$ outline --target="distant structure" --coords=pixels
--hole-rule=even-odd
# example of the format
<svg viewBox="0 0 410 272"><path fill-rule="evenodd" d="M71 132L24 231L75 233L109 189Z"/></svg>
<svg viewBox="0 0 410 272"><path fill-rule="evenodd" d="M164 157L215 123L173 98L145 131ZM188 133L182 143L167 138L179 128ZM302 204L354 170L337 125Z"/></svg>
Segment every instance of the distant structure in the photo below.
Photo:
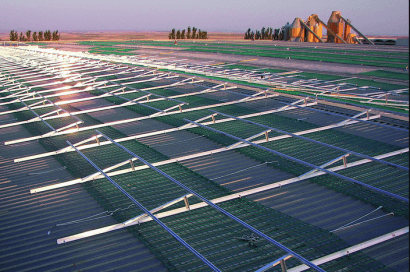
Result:
<svg viewBox="0 0 410 272"><path fill-rule="evenodd" d="M275 32L274 38L280 40L299 42L325 42L322 38L322 28L324 27L327 31L327 43L333 43L356 44L362 42L357 35L351 32L352 29L368 43L374 45L374 43L361 33L357 28L353 26L350 20L346 19L342 16L340 11L333 11L329 19L327 25L319 18L317 14L313 14L305 21L298 17L294 19L292 24L288 23L280 29L276 29Z"/></svg>

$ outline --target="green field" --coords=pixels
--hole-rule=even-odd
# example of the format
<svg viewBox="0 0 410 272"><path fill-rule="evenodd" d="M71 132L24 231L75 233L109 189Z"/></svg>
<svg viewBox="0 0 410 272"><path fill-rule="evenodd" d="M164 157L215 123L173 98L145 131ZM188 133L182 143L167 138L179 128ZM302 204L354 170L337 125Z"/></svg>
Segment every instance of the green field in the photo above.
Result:
<svg viewBox="0 0 410 272"><path fill-rule="evenodd" d="M363 65L379 67L399 68L404 69L408 66L409 54L405 55L396 53L383 53L367 51L357 51L346 50L294 47L289 48L281 46L248 45L236 44L228 44L195 42L184 42L180 41L178 47L183 48L189 51L226 54L269 57L287 59L305 60L347 64L358 65ZM134 41L127 42L81 42L79 43L85 45L104 46L110 46L124 44L175 47L173 42Z"/></svg>

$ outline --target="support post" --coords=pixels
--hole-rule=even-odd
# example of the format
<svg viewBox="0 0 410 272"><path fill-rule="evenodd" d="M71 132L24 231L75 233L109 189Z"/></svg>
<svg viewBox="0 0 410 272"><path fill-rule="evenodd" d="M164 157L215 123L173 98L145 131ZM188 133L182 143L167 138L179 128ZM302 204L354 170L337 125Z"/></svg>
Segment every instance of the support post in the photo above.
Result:
<svg viewBox="0 0 410 272"><path fill-rule="evenodd" d="M185 196L184 195L184 199L185 205L187 210L190 210L189 201L187 197Z"/></svg>
<svg viewBox="0 0 410 272"><path fill-rule="evenodd" d="M287 268L285 260L284 259L280 261L280 265L281 265L282 272L287 272Z"/></svg>
<svg viewBox="0 0 410 272"><path fill-rule="evenodd" d="M322 37L320 37L308 26L301 20L300 21L300 22L306 29L307 30L315 36L320 42L324 43L324 41L320 38Z"/></svg>
<svg viewBox="0 0 410 272"><path fill-rule="evenodd" d="M364 35L359 31L347 20L339 14L338 16L348 25L354 30L361 36L370 44L374 45L375 44L371 41Z"/></svg>

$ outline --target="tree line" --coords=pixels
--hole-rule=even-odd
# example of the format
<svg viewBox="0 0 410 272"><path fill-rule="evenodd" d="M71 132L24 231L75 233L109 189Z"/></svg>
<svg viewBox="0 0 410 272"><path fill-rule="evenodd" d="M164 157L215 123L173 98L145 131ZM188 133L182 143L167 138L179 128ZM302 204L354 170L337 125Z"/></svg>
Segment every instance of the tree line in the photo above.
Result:
<svg viewBox="0 0 410 272"><path fill-rule="evenodd" d="M184 28L182 31L180 30L175 31L175 29L171 29L173 30L169 33L169 39L208 39L207 31L201 31L201 29L198 30L197 28L193 27L191 32L191 27L188 27L186 32Z"/></svg>
<svg viewBox="0 0 410 272"><path fill-rule="evenodd" d="M272 40L274 36L273 29L270 27L266 28L264 27L260 30L262 31L256 30L256 33L249 28L245 33L244 39L257 40Z"/></svg>
<svg viewBox="0 0 410 272"><path fill-rule="evenodd" d="M25 34L25 36L21 31L20 36L17 31L11 30L9 36L11 41L49 41L54 40L52 41L57 41L60 39L60 35L57 30L52 32L50 30L35 32L32 34L31 30L27 30Z"/></svg>

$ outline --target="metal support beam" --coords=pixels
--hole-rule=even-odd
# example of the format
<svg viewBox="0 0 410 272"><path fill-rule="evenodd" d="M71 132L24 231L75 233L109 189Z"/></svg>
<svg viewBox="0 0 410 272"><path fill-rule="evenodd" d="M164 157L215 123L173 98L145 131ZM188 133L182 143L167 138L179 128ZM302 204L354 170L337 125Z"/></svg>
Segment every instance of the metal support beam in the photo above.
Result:
<svg viewBox="0 0 410 272"><path fill-rule="evenodd" d="M299 20L300 22L305 28L306 29L311 33L318 39L319 39L320 42L324 43L324 41L320 38L322 37L320 37L308 26L302 21L304 20Z"/></svg>
<svg viewBox="0 0 410 272"><path fill-rule="evenodd" d="M67 142L70 146L75 149L77 153L81 156L108 180L112 184L123 194L142 210L164 229L196 256L201 260L214 271L220 271L219 269L203 256L193 248L162 222L147 209L129 194L120 186L113 180L108 176L96 165L68 141ZM107 136L102 135L105 137ZM140 159L142 158L137 157Z"/></svg>
<svg viewBox="0 0 410 272"><path fill-rule="evenodd" d="M285 267L286 268L285 260L286 260L292 257L291 255L287 254L283 256L270 263L255 271L256 272L263 272L268 270L273 267L274 267L279 264L281 265L282 269L282 271L286 271L287 270L283 268Z"/></svg>
<svg viewBox="0 0 410 272"><path fill-rule="evenodd" d="M211 110L209 111L231 118L250 124L258 126L283 134L287 135L320 145L333 149L354 155L363 158L369 159L379 163L394 167L401 170L408 172L409 172L409 168L382 160L375 159L375 158L370 156L353 151L352 151L332 145L328 144L308 138L285 131L268 126L254 122L244 119L230 115Z"/></svg>
<svg viewBox="0 0 410 272"><path fill-rule="evenodd" d="M160 211L173 205L183 200L184 200L185 203L187 203L189 197L194 196L191 194L187 194L183 196L175 199L157 207L149 211L152 213L154 213ZM127 226L131 224L138 223L139 221L140 220L147 217L149 215L145 213L138 216L130 219L122 223L125 226Z"/></svg>
<svg viewBox="0 0 410 272"><path fill-rule="evenodd" d="M303 263L307 265L311 268L317 271L325 271L320 268L312 264L307 260L293 251L278 242L270 237L249 225L220 207L214 204L210 201L183 184L178 181L162 171L151 164L126 148L117 143L109 137L98 131L97 132L117 146L129 154L138 159L146 165L177 185L194 195L204 202L210 206L243 226L264 239L293 256ZM108 180L109 178L107 175L106 177Z"/></svg>
<svg viewBox="0 0 410 272"><path fill-rule="evenodd" d="M155 116L150 115L146 116L121 120L117 121L109 122L102 124L94 125L86 127L79 128L78 131L83 131L100 128L103 127L116 125L121 124L134 122L155 117ZM18 143L36 140L43 138L54 136L69 134L77 131L78 130L69 130L53 134L43 134L43 135L7 141L3 144L10 145ZM235 101L227 102L203 106L192 108L185 109L184 112L196 111L199 110L206 109L223 106L236 104L243 103L243 101L237 100ZM180 114L179 110L175 111L169 112L165 112L160 116L164 116L176 114ZM276 94L274 95L270 95L267 97L257 97L253 99L255 100L264 99L279 96Z"/></svg>
<svg viewBox="0 0 410 272"><path fill-rule="evenodd" d="M374 45L375 44L371 41L363 34L356 28L347 20L339 14L338 15L345 23L346 24L348 25L354 30L361 36L370 44Z"/></svg>
<svg viewBox="0 0 410 272"><path fill-rule="evenodd" d="M324 164L319 166L319 167L324 168L337 162L341 160L343 160L343 162L346 169L346 157L350 155L351 154L346 154L341 156L340 156ZM307 177L319 171L317 169L313 169L315 170L312 170L299 176L299 178Z"/></svg>
<svg viewBox="0 0 410 272"><path fill-rule="evenodd" d="M334 32L329 28L327 26L318 16L315 16L316 21L322 24L326 29L326 30L336 37L345 44L347 44L346 41L342 40L344 39L342 38L337 34Z"/></svg>
<svg viewBox="0 0 410 272"><path fill-rule="evenodd" d="M331 171L301 160L295 158L282 153L251 142L245 140L227 133L199 124L187 119L183 119L187 122L190 122L207 129L212 131L226 136L239 141L246 143L255 147L274 154L289 160L303 165L309 167L316 169L343 180L354 183L358 184L369 189L402 201L409 203L409 199L400 196L381 189L362 182L356 180L336 173Z"/></svg>
<svg viewBox="0 0 410 272"><path fill-rule="evenodd" d="M384 242L394 238L409 233L409 226L406 227L386 234L370 240L364 242L347 248L334 253L312 261L314 263L317 265L320 265L337 259L348 255L353 253L370 247ZM292 272L298 272L303 271L309 269L309 266L302 265L291 269L287 271Z"/></svg>
<svg viewBox="0 0 410 272"><path fill-rule="evenodd" d="M114 139L118 142L122 142L131 140L144 138L156 135L166 134L185 129L192 128L197 126L188 123L184 125L177 128L173 128L169 129L132 136L116 139ZM303 135L316 132L335 128L347 125L358 123L358 121L352 120L347 120L346 119L347 123L341 122L322 127L307 130L294 133L297 135ZM14 162L20 162L25 161L56 155L58 151L54 151L46 153L19 158L15 159ZM272 110L268 111L260 112L259 113L240 116L242 118L247 118L269 114L276 112L281 112L278 110ZM204 123L204 125L208 125L216 123L221 123L236 120L232 118L227 118L225 119L217 120ZM291 137L292 136L286 135L278 136L273 138L269 138L269 141L274 141ZM83 146L79 147L80 150L97 147L97 144L89 144L91 145ZM200 122L207 119L216 114L213 114L208 116L201 118L194 122ZM370 119L378 118L381 116L371 116ZM290 110L295 108L289 108L285 109L280 110L285 111ZM107 141L100 145L112 144ZM70 150L66 152L73 151Z"/></svg>
<svg viewBox="0 0 410 272"><path fill-rule="evenodd" d="M248 146L247 144L242 144L228 149L224 147L207 151L179 157L159 162L153 163L154 166L160 166L182 161L193 160L191 159L202 157L227 151ZM32 189L31 192L32 193L51 190L58 188L69 186L82 182L81 178L69 181L60 183L43 187ZM309 178L314 176L321 175L319 171L312 170L308 176L305 174L298 177L298 180ZM98 135L84 141L74 144L79 150L86 149L87 146L80 146L80 144L96 139L102 135ZM132 169L124 169L116 172L106 173L110 176L114 176L124 174L133 171ZM73 151L72 147L67 147L54 152L57 154ZM290 136L285 135L274 137L269 139L269 141L275 141L283 139L290 137ZM408 149L405 149L391 153L393 155L401 154L408 152ZM298 132L296 133L299 134L313 133L319 130L309 130ZM145 166L140 166L133 169L137 171L149 168ZM253 143L259 144L264 143L266 140L258 140ZM331 126L326 126L318 131L334 128ZM112 143L108 141L104 141L100 145L110 144ZM369 160L364 160L363 163L372 162ZM122 139L117 139L116 142L122 142ZM93 179L103 178L102 176L98 176ZM93 146L97 146L101 143L96 143L98 144L93 144ZM384 158L382 155L382 157L376 156L376 158ZM330 161L332 162L338 161L338 159ZM329 162L326 166L332 164ZM131 138L126 140L132 140ZM357 166L354 163L353 166ZM345 168L349 165L348 163Z"/></svg>
<svg viewBox="0 0 410 272"><path fill-rule="evenodd" d="M302 180L306 180L308 177L297 177L270 184L248 190L222 197L210 200L215 204L221 203L235 199L277 188L298 182ZM105 227L88 232L82 233L59 239L61 241L65 240L69 241L73 241L87 237L99 234L108 232L119 229L124 228L124 224L120 223ZM157 214L157 218L162 218L182 213L188 210L184 207ZM392 152L377 156L377 158L386 158L398 155L406 152L410 152L408 148L401 150ZM347 168L353 167L372 162L368 160L361 160L354 162L347 164ZM207 206L207 203L201 202L190 206L190 210L200 209ZM328 169L334 171L339 171L345 169L344 166L339 166ZM322 172L316 172L313 176L309 177L320 176L326 174ZM144 218L138 223L143 223L147 222L151 220L150 218ZM161 164L153 163L157 166ZM145 170L149 167L144 167ZM139 169L143 169L142 167Z"/></svg>

